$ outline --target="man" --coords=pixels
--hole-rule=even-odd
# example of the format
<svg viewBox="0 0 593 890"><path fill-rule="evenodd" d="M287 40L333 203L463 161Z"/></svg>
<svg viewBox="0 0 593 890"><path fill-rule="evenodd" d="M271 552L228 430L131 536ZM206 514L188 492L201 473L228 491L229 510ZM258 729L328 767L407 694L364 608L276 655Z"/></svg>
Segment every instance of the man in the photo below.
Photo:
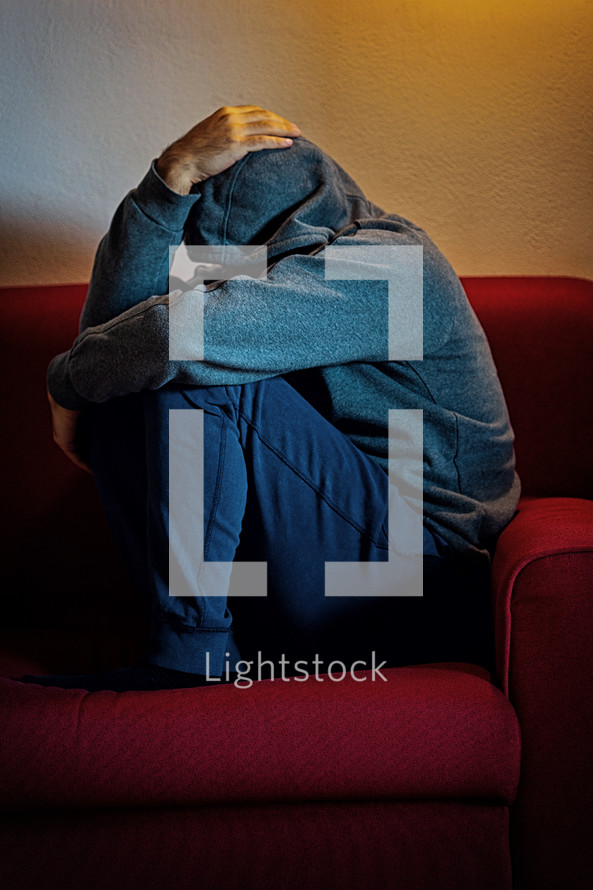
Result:
<svg viewBox="0 0 593 890"><path fill-rule="evenodd" d="M265 657L297 674L297 665L352 659L393 664L459 659L489 663L488 549L515 511L520 487L514 469L513 436L488 344L453 270L422 229L368 201L354 181L290 122L256 106L221 108L166 149L137 188L123 200L98 251L78 337L71 350L53 360L47 380L56 442L78 466L92 469L116 539L150 611L150 636L142 664L89 676L24 678L45 685L119 691L214 684L232 675L240 659ZM195 541L196 569L188 569L190 595L174 596L169 588L169 427L171 410L204 411L203 452L186 481L203 472L203 540ZM183 239L192 246L264 245L268 275L221 280L201 291L203 324L192 327L190 294L168 294L169 249ZM394 317L387 284L397 257L421 257L423 317L421 357L391 355L390 337L416 327L418 311L400 299ZM375 595L372 585L347 596L326 595L325 563L362 565L383 562L395 567L393 596ZM406 550L404 525L417 509L423 509L419 548L424 578L424 596L411 596L396 575L419 554ZM230 612L228 598L232 560L267 562L267 597L253 597L238 589ZM196 341L195 357L170 360L169 325L177 311L189 345ZM388 424L388 410L422 411L423 434ZM325 263L334 248L347 248L345 269L331 277ZM182 563L188 554L172 552L171 561ZM419 492L417 450L422 467Z"/></svg>

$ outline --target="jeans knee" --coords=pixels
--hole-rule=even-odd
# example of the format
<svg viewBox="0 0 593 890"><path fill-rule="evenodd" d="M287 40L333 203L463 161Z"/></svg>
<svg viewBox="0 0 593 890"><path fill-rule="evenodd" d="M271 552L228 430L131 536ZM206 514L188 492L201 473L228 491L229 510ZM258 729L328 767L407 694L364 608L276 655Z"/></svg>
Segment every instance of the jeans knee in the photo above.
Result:
<svg viewBox="0 0 593 890"><path fill-rule="evenodd" d="M239 396L235 391L241 387L213 386L203 387L197 386L169 385L156 390L142 392L145 407L152 410L156 407L160 409L199 409L209 413L218 413L230 404L237 402Z"/></svg>

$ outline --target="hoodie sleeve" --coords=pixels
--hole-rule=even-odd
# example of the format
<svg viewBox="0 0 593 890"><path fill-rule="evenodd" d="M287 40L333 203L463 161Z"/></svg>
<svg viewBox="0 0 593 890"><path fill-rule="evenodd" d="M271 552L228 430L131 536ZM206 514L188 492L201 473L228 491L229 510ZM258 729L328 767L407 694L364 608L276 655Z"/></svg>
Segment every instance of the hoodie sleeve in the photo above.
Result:
<svg viewBox="0 0 593 890"><path fill-rule="evenodd" d="M222 283L208 291L202 286L190 291L150 297L105 323L84 329L69 352L56 357L50 366L49 385L54 398L66 407L81 408L87 401L98 402L145 389L154 389L171 382L193 385L217 385L240 384L313 367L387 360L388 334L387 282L359 280L326 281L324 255L292 255L277 263L263 280L242 276ZM169 324L171 318L177 331L174 355L182 355L182 360L169 360Z"/></svg>
<svg viewBox="0 0 593 890"><path fill-rule="evenodd" d="M128 193L115 212L109 231L100 242L95 258L89 289L80 320L80 331L100 327L155 294L166 294L168 290L170 248L180 245L188 215L200 197L199 193L182 196L170 189L158 175L154 162L137 188ZM51 363L48 373L48 387L57 403L68 408L81 408L86 402L74 388L69 373L70 351L57 356Z"/></svg>
<svg viewBox="0 0 593 890"><path fill-rule="evenodd" d="M170 189L158 175L154 163L137 187L127 195L116 210L109 230L100 243L96 255L88 293L81 317L80 330L105 323L135 305L156 294L166 294L168 290L169 260L169 249L180 244L188 215L199 198L200 194L180 195Z"/></svg>

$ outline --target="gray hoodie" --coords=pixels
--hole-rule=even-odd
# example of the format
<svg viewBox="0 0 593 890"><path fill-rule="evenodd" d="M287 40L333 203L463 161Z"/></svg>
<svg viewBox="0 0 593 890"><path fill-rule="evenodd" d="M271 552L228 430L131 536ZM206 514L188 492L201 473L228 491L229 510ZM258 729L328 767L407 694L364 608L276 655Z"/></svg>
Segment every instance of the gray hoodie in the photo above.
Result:
<svg viewBox="0 0 593 890"><path fill-rule="evenodd" d="M199 184L187 197L171 192L152 167L138 187L123 200L97 252L89 292L81 317L80 334L71 349L52 360L47 381L55 401L72 409L166 384L205 385L241 384L281 374L330 421L386 470L388 465L388 409L422 409L424 425L424 522L458 551L486 555L486 546L514 515L519 495L519 482L514 469L513 435L499 381L485 335L451 266L422 229L398 215L386 213L367 199L354 181L318 147L301 136L288 150L251 153L226 171ZM203 360L169 361L169 248L184 240L189 244L214 245L265 244L269 265L266 278L241 277L211 285L204 294ZM423 360L388 361L388 286L376 268L357 273L360 280L327 280L324 254L329 244L348 247L421 245L423 253ZM405 442L400 466L405 477ZM391 467L398 464L397 444Z"/></svg>

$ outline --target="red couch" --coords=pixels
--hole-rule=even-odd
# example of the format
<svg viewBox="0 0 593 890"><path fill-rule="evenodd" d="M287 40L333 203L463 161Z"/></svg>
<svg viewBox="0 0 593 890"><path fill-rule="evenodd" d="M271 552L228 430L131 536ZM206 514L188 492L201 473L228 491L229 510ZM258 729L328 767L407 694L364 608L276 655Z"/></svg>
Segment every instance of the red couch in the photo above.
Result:
<svg viewBox="0 0 593 890"><path fill-rule="evenodd" d="M593 350L593 282L563 278L466 278L467 292L489 335L514 424L524 495L518 514L500 538L492 568L499 676L472 665L451 664L392 669L387 683L264 681L249 689L221 688L122 694L53 690L0 679L0 824L0 880L6 888L205 888L283 890L398 888L405 890L503 890L511 887L578 890L593 886L590 834L593 823L593 462ZM0 677L12 678L27 672L79 672L133 662L143 642L133 623L135 598L107 532L90 479L70 465L51 443L43 379L49 359L73 340L85 286L5 288L0 296L2 317L3 493L3 631L0 640Z"/></svg>

